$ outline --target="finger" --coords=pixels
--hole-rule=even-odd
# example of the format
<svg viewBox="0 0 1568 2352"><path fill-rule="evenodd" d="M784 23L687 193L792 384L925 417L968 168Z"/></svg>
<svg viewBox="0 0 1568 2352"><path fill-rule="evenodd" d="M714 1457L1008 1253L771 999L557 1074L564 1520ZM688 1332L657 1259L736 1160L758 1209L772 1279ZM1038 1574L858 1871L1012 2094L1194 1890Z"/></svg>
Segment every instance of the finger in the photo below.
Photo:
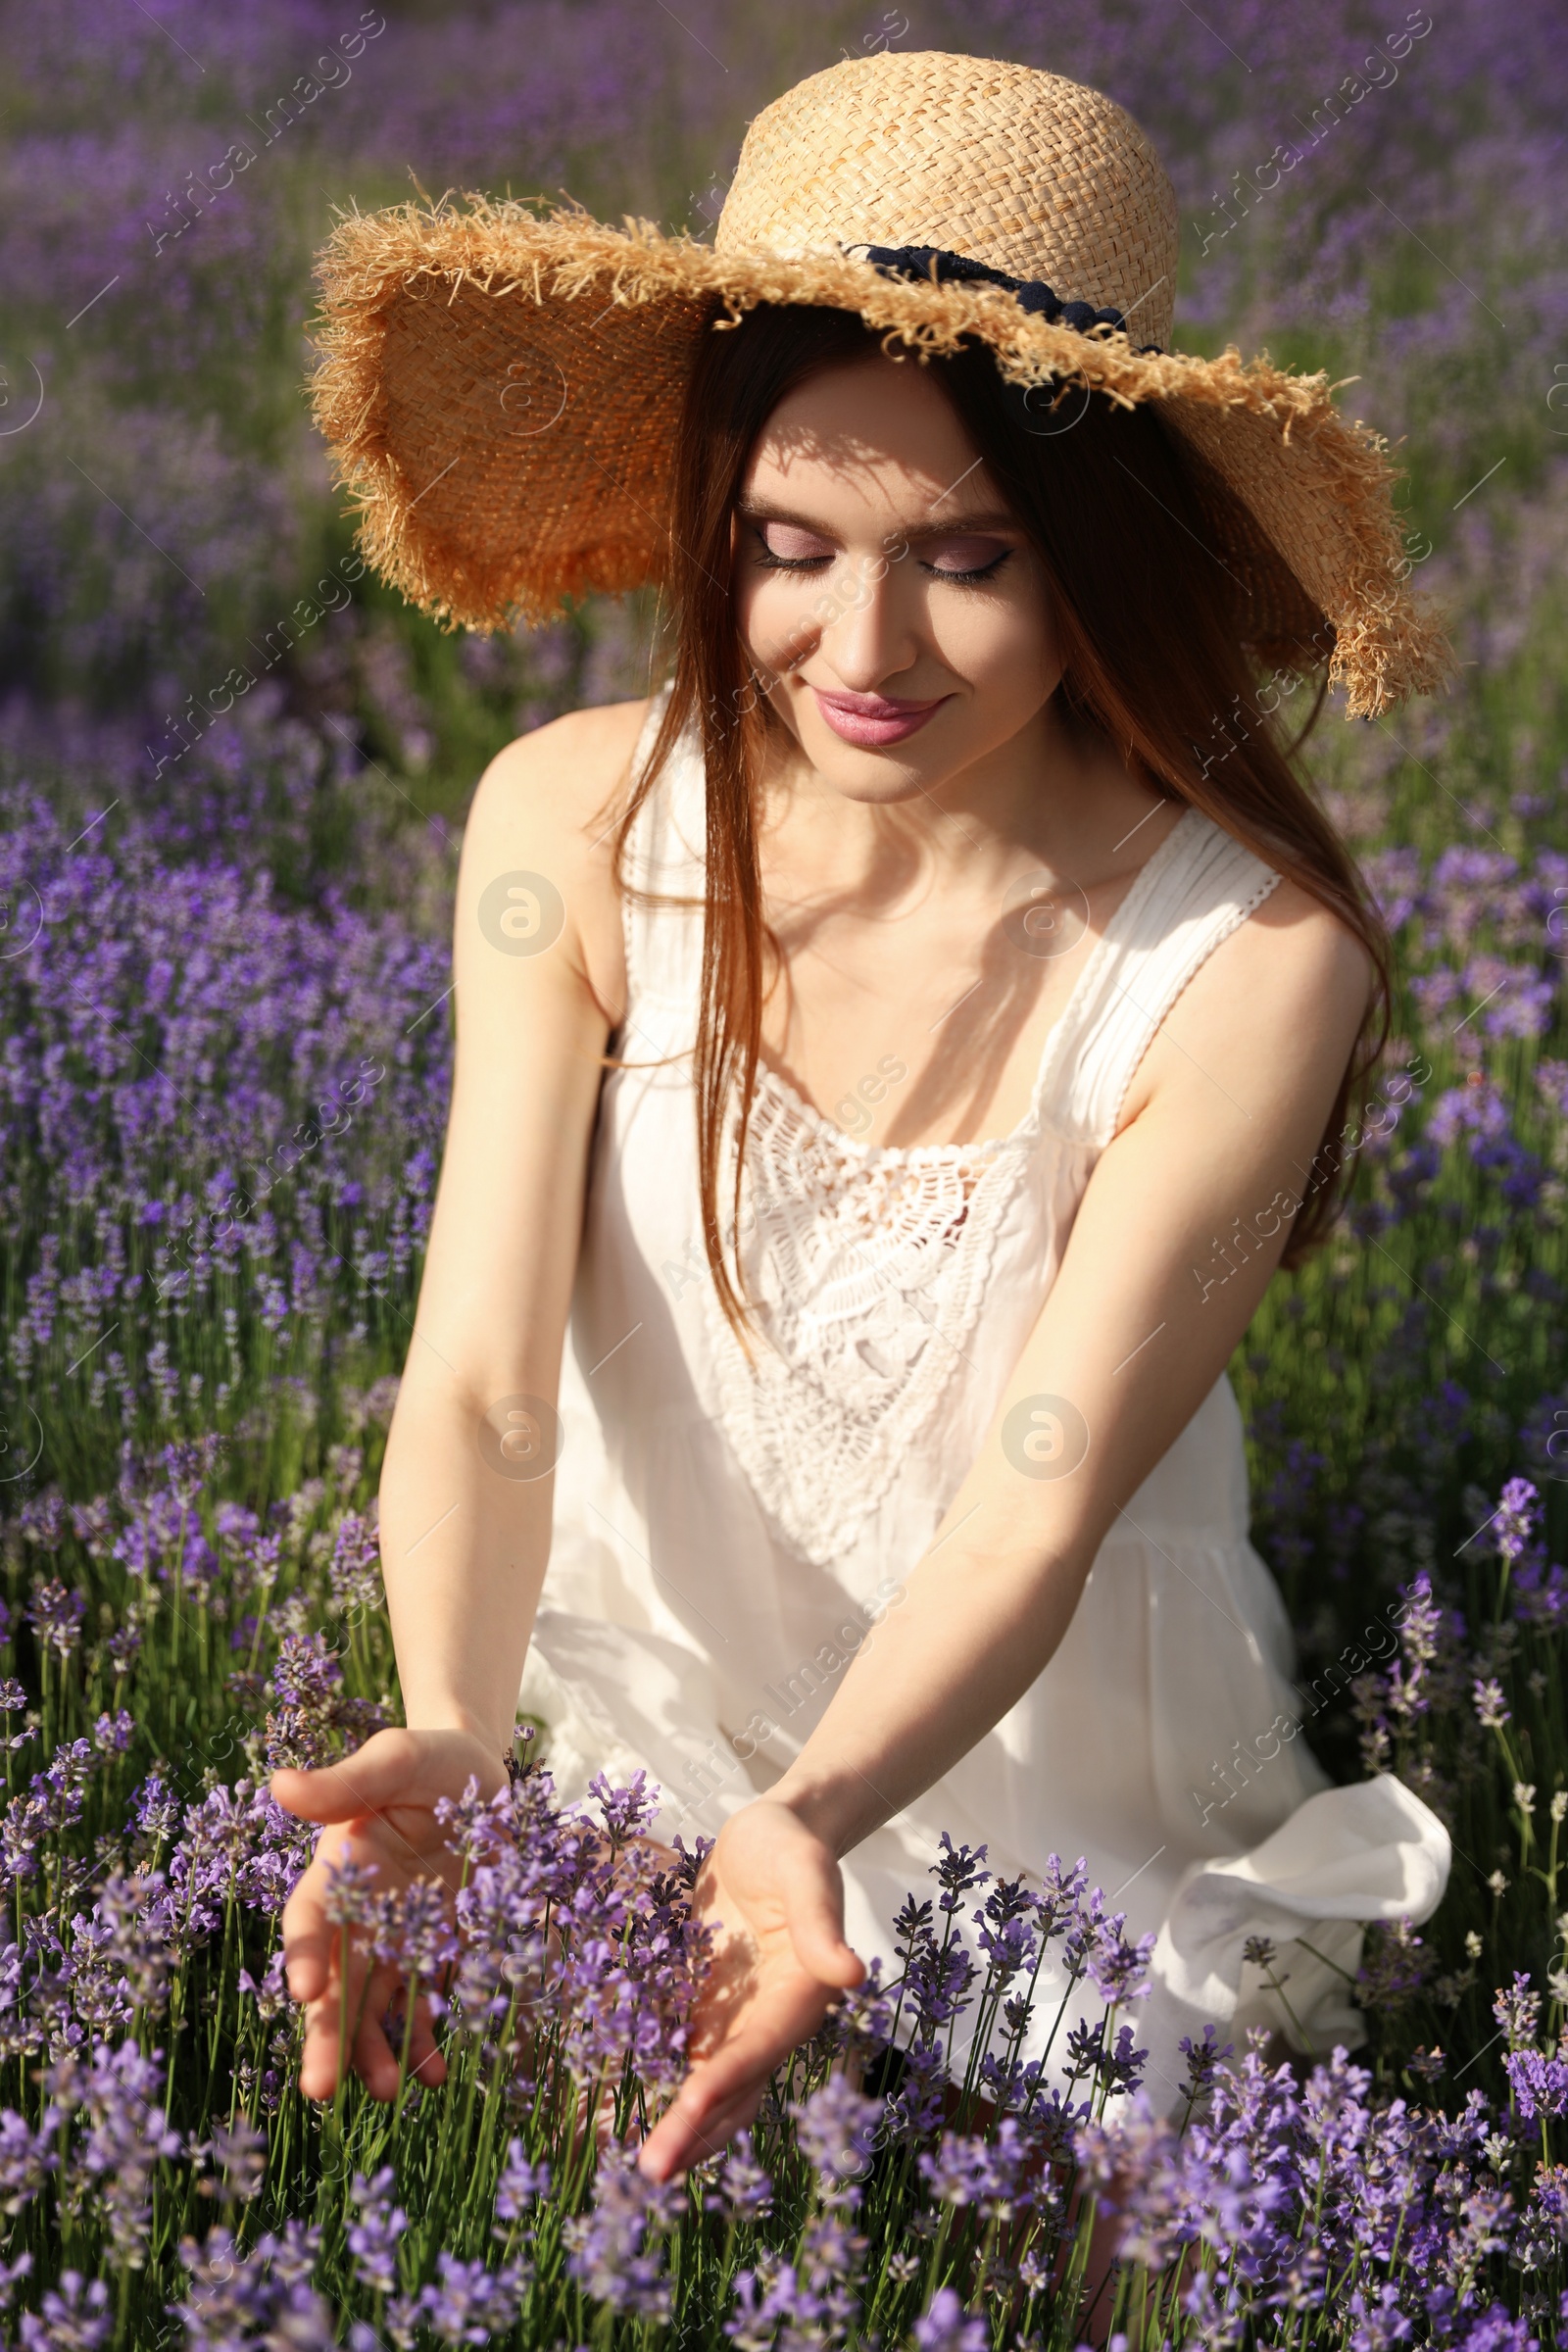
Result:
<svg viewBox="0 0 1568 2352"><path fill-rule="evenodd" d="M667 2112L648 2136L637 2156L638 2167L650 2178L662 2181L680 2177L692 2167L719 2153L743 2130L756 2121L765 2090L765 2082L755 2085L744 2097L737 2097L698 2125Z"/></svg>
<svg viewBox="0 0 1568 2352"><path fill-rule="evenodd" d="M328 1921L324 1910L325 1877L312 1862L285 1903L281 1924L286 1979L291 1997L300 2002L316 2001L325 1993L339 1931Z"/></svg>
<svg viewBox="0 0 1568 2352"><path fill-rule="evenodd" d="M638 2168L648 2177L662 2182L681 2177L692 2168L717 2155L741 2131L756 2121L765 2089L765 2083L756 2085L743 2097L736 2097L699 2123L670 2109L661 2118L637 2155Z"/></svg>
<svg viewBox="0 0 1568 2352"><path fill-rule="evenodd" d="M320 1996L307 2003L305 2034L301 2057L300 2085L304 2095L318 2100L332 2097L350 2063L371 1964L365 1946L355 1943L345 1928L335 1924L330 1931L326 1982Z"/></svg>
<svg viewBox="0 0 1568 2352"><path fill-rule="evenodd" d="M833 1985L845 1993L865 1978L865 1963L844 1938L844 1886L836 1869L820 1878L813 1872L803 1872L800 1881L790 1886L790 1939L801 1965L823 1985Z"/></svg>
<svg viewBox="0 0 1568 2352"><path fill-rule="evenodd" d="M374 1735L353 1757L311 1770L280 1767L271 1774L269 1787L279 1804L300 1818L324 1823L342 1822L371 1814L398 1797L407 1798L420 1760L418 1737L393 1728Z"/></svg>
<svg viewBox="0 0 1568 2352"><path fill-rule="evenodd" d="M322 1997L310 2003L306 2013L306 2030L300 2064L300 2089L306 2097L319 2101L331 2099L345 2072L342 2027L342 1992L337 1970L333 1970ZM349 2018L354 2014L352 1987L349 2002Z"/></svg>
<svg viewBox="0 0 1568 2352"><path fill-rule="evenodd" d="M318 2001L326 1991L330 1970L330 1934L324 1929L291 1933L285 1925L284 1936L285 1978L290 1995L299 2004Z"/></svg>
<svg viewBox="0 0 1568 2352"><path fill-rule="evenodd" d="M820 1986L808 1980L797 1980L793 1985L760 1995L751 2003L736 2030L713 2052L697 2063L646 2144L647 2167L658 2179L696 2162L732 2108L756 2113L767 2082L777 2067L818 2025L827 2005Z"/></svg>
<svg viewBox="0 0 1568 2352"><path fill-rule="evenodd" d="M409 2051L408 2079L428 2088L437 2086L446 2080L447 2070L445 2060L435 2041L429 2002L422 1995L416 2006Z"/></svg>
<svg viewBox="0 0 1568 2352"><path fill-rule="evenodd" d="M333 1841L324 1837L318 1843L316 1854L285 1904L281 1922L287 1984L292 1997L301 2002L318 1999L324 1992L341 1937L342 1929L328 1918L325 1905L330 1886L329 1869L333 1862L348 1859L351 1850L347 1839Z"/></svg>
<svg viewBox="0 0 1568 2352"><path fill-rule="evenodd" d="M814 1841L788 1856L783 1874L787 1916L793 1946L802 1966L822 1984L848 1990L860 1983L866 1974L865 1964L847 1942L843 1931L844 1892L841 1873L827 1852Z"/></svg>
<svg viewBox="0 0 1568 2352"><path fill-rule="evenodd" d="M402 1981L399 1972L388 1963L370 1969L366 1982L358 2024L353 2034L352 2064L371 2097L385 2104L396 2098L402 2079L399 2058L389 2042L382 2021L393 1995Z"/></svg>

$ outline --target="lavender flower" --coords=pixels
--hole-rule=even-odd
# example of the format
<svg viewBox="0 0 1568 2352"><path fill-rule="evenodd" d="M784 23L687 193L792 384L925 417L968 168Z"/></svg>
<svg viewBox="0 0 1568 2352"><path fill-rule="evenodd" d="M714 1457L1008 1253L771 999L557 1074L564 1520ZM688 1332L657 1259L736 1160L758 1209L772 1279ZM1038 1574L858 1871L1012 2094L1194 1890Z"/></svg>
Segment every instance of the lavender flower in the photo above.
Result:
<svg viewBox="0 0 1568 2352"><path fill-rule="evenodd" d="M549 2197L552 2166L546 2161L535 2165L527 2159L521 2139L514 2137L510 2142L507 2159L497 2188L495 2210L498 2221L516 2222L538 2201Z"/></svg>
<svg viewBox="0 0 1568 2352"><path fill-rule="evenodd" d="M774 2209L773 2181L755 2157L752 2132L748 2129L739 2132L729 2146L717 2177L719 2201L736 2221L761 2221Z"/></svg>
<svg viewBox="0 0 1568 2352"><path fill-rule="evenodd" d="M1030 2204L1051 2194L1041 2150L1025 2138L1015 2118L1006 2116L997 2125L994 2138L944 2133L936 2154L922 2153L918 2169L939 2200L958 2206L975 2205L986 2219L1008 2215L1015 2206Z"/></svg>
<svg viewBox="0 0 1568 2352"><path fill-rule="evenodd" d="M1497 1509L1491 1524L1500 1558L1510 1563L1521 1559L1533 1541L1542 1516L1538 1492L1531 1482L1522 1478L1514 1478L1505 1483Z"/></svg>
<svg viewBox="0 0 1568 2352"><path fill-rule="evenodd" d="M102 2280L84 2281L79 2272L68 2269L62 2273L59 2288L44 2292L41 2319L25 2311L19 2322L24 2352L98 2352L113 2333L113 2319L108 2309L108 2288Z"/></svg>
<svg viewBox="0 0 1568 2352"><path fill-rule="evenodd" d="M1558 2115L1568 2111L1568 2056L1549 2057L1532 2049L1510 2051L1503 2061L1522 2119L1529 2124L1539 2117Z"/></svg>
<svg viewBox="0 0 1568 2352"><path fill-rule="evenodd" d="M982 1867L988 1850L984 1845L972 1849L964 1844L955 1849L948 1833L943 1832L940 1837L941 1858L930 1866L931 1874L936 1876L943 1890L938 1899L938 1907L947 1914L958 1910L962 1895L972 1887L987 1883L991 1874Z"/></svg>
<svg viewBox="0 0 1568 2352"><path fill-rule="evenodd" d="M398 2284L397 2248L410 2220L406 2211L394 2203L395 2178L391 2167L381 2167L368 2182L364 2175L355 2174L350 2197L359 2217L348 2228L347 2238L356 2276L374 2293L386 2295Z"/></svg>
<svg viewBox="0 0 1568 2352"><path fill-rule="evenodd" d="M134 2042L127 2039L117 2051L101 2044L85 2069L74 2057L57 2062L45 2075L49 2094L63 2114L80 2113L88 2127L75 2151L67 2182L67 2197L74 2201L92 2199L101 2207L117 2258L123 2264L142 2259L152 2219L151 2186L159 2160L179 2154L181 2135L167 2126L161 2109L165 2081L160 2052L145 2058Z"/></svg>
<svg viewBox="0 0 1568 2352"><path fill-rule="evenodd" d="M662 2236L678 2222L685 2199L685 2190L676 2183L657 2184L640 2173L632 2159L617 2150L600 2167L592 2211L564 2223L562 2236L568 2251L567 2270L597 2301L643 2320L667 2320L671 2310L671 2282L658 2249Z"/></svg>
<svg viewBox="0 0 1568 2352"><path fill-rule="evenodd" d="M384 1890L366 1910L365 1916L373 1923L371 1946L377 1957L398 1963L413 1977L427 1984L436 1981L460 1955L462 1947L453 1921L451 1894L440 1880L415 1879L404 1887Z"/></svg>
<svg viewBox="0 0 1568 2352"><path fill-rule="evenodd" d="M114 1629L105 1645L108 1656L117 1677L123 1677L128 1674L142 1648L142 1634L139 1624L127 1623Z"/></svg>
<svg viewBox="0 0 1568 2352"><path fill-rule="evenodd" d="M1479 1721L1486 1728L1502 1729L1510 1719L1510 1711L1506 1703L1500 1683L1494 1678L1476 1679L1473 1684L1474 1704Z"/></svg>
<svg viewBox="0 0 1568 2352"><path fill-rule="evenodd" d="M1206 2096L1213 2082L1216 2071L1223 2059L1234 2054L1234 2043L1219 2044L1215 2027L1210 2023L1204 2027L1202 2038L1196 2042L1189 2036L1182 2036L1179 2045L1186 2061L1185 2086L1190 2107L1199 2103Z"/></svg>
<svg viewBox="0 0 1568 2352"><path fill-rule="evenodd" d="M742 2352L770 2352L776 2342L793 2352L831 2341L823 2298L817 2295L790 2263L781 2261L737 2272L732 2308L723 2325L724 2335Z"/></svg>
<svg viewBox="0 0 1568 2352"><path fill-rule="evenodd" d="M356 1747L388 1721L378 1704L344 1694L342 1663L327 1650L322 1635L292 1633L284 1637L269 1687L275 1707L267 1719L267 1764L270 1771L282 1764L310 1768L330 1761L335 1745L334 1735L343 1734Z"/></svg>
<svg viewBox="0 0 1568 2352"><path fill-rule="evenodd" d="M366 1514L345 1513L334 1539L329 1571L329 1586L333 1604L338 1615L353 1616L378 1610L385 1605L381 1578L376 1506L373 1501Z"/></svg>
<svg viewBox="0 0 1568 2352"><path fill-rule="evenodd" d="M45 2185L59 2163L58 2151L52 2143L57 2118L55 2111L47 2110L43 2126L36 2132L9 2107L0 2112L0 2207L13 2218L23 2212Z"/></svg>
<svg viewBox="0 0 1568 2352"><path fill-rule="evenodd" d="M205 2155L215 2175L199 2182L200 2192L227 2207L248 2202L260 2193L267 2167L268 2138L241 2113L232 2124L215 2125L210 2142L191 2153Z"/></svg>
<svg viewBox="0 0 1568 2352"><path fill-rule="evenodd" d="M366 1925L375 1917L375 1891L376 1866L357 1863L350 1856L350 1850L345 1840L340 1846L340 1859L324 1863L329 1884L324 1905L326 1916L335 1926L345 1927Z"/></svg>
<svg viewBox="0 0 1568 2352"><path fill-rule="evenodd" d="M56 1838L81 1818L85 1788L95 1763L91 1742L79 1739L60 1748L45 1771L32 1777L28 1791L9 1801L0 1820L0 1875L11 1881L27 1881L36 1875L45 1842Z"/></svg>
<svg viewBox="0 0 1568 2352"><path fill-rule="evenodd" d="M427 2327L441 2345L482 2344L509 2331L515 2323L524 2281L522 2274L514 2265L491 2274L482 2261L463 2262L444 2251L437 2256L439 2281L423 2286L417 2301Z"/></svg>
<svg viewBox="0 0 1568 2352"><path fill-rule="evenodd" d="M945 2285L937 2291L926 2314L914 2326L914 2340L919 2352L986 2352L990 2335L989 2326L984 2319L966 2314L956 2292Z"/></svg>
<svg viewBox="0 0 1568 2352"><path fill-rule="evenodd" d="M319 2232L291 2221L281 2236L264 2233L251 2255L241 2253L228 2230L217 2227L200 2246L188 2239L181 2242L180 2259L190 2278L185 2300L175 2307L192 2352L231 2352L235 2345L274 2343L287 2345L291 2352L329 2352L336 2339L331 2311L309 2282L319 2254Z"/></svg>
<svg viewBox="0 0 1568 2352"><path fill-rule="evenodd" d="M1541 2009L1541 1995L1533 1989L1527 1973L1515 1971L1510 1987L1496 1991L1493 2007L1498 2025L1507 2033L1511 2049L1530 2043L1536 2033Z"/></svg>
<svg viewBox="0 0 1568 2352"><path fill-rule="evenodd" d="M823 2197L831 2204L858 2195L858 2184L868 2173L883 2110L881 2102L856 2091L843 2075L835 2075L804 2101L792 2104L800 2149L817 2172Z"/></svg>
<svg viewBox="0 0 1568 2352"><path fill-rule="evenodd" d="M616 1851L631 1839L645 1832L658 1810L658 1791L650 1787L645 1773L638 1771L629 1787L613 1789L601 1773L589 1785L589 1792L600 1808L612 1848Z"/></svg>
<svg viewBox="0 0 1568 2352"><path fill-rule="evenodd" d="M101 1883L90 1919L79 1916L73 1922L73 1945L65 1973L73 1987L73 2006L84 2025L100 2030L113 2026L128 2027L141 2017L156 2017L164 2009L179 1933L163 1873L153 1871L129 1879L114 1870Z"/></svg>
<svg viewBox="0 0 1568 2352"><path fill-rule="evenodd" d="M79 1591L69 1590L56 1578L35 1583L30 1603L24 1613L34 1628L40 1642L53 1649L62 1662L68 1660L80 1642L82 1621L86 1605L85 1596Z"/></svg>

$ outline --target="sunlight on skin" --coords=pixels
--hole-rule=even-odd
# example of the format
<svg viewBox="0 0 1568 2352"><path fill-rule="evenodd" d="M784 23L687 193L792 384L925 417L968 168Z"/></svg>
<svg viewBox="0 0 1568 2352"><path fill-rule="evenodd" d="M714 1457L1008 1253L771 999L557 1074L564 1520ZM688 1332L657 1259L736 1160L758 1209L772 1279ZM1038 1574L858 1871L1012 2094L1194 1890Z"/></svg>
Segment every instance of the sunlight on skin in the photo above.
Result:
<svg viewBox="0 0 1568 2352"><path fill-rule="evenodd" d="M307 2008L307 2026L300 2080L306 2096L328 2101L340 2083L345 1991L342 1969L345 1930L328 1917L332 1870L345 1862L374 1870L376 1887L401 1887L417 1879L439 1878L455 1887L458 1866L432 1809L440 1796L460 1797L469 1776L478 1777L483 1794L493 1794L504 1779L494 1754L464 1735L430 1736L391 1730L377 1734L348 1761L312 1771L282 1768L271 1775L271 1792L284 1809L324 1826L312 1862L287 1900L281 1924L290 1995ZM395 1967L370 1961L348 1933L347 2001L351 2066L372 2097L387 2103L399 2093L401 2052L390 2044L380 2022L403 1979ZM446 2067L434 2040L427 2001L415 2004L409 2070L429 2085L445 2081Z"/></svg>
<svg viewBox="0 0 1568 2352"><path fill-rule="evenodd" d="M762 1799L745 1806L724 1825L697 1882L696 1907L716 1932L713 1963L699 2015L693 2069L639 2153L639 2167L656 2180L669 2180L712 2154L757 2116L769 2078L783 2059L820 2025L834 1993L861 1983L866 1966L843 1939L843 1884L834 1856L790 1809Z"/></svg>
<svg viewBox="0 0 1568 2352"><path fill-rule="evenodd" d="M762 429L744 477L733 527L732 604L740 637L796 747L768 779L770 800L783 783L793 831L800 802L820 814L804 836L808 855L834 841L833 871L848 849L868 846L890 818L934 858L931 795L944 809L975 806L1004 834L1016 810L1039 800L1039 778L1057 730L1047 709L1063 672L1042 569L1020 526L1009 519L955 412L923 369L880 356L822 371L780 403ZM939 705L911 736L874 747L848 740L825 717L820 695Z"/></svg>
<svg viewBox="0 0 1568 2352"><path fill-rule="evenodd" d="M881 356L823 371L781 402L762 430L745 476L734 530L733 609L742 640L803 755L791 780L822 803L842 839L848 804L865 804L867 817L921 799L958 783L958 806L968 801L1034 802L1053 725L1046 709L1063 673L1043 573L1021 526L1010 520L957 416L924 369ZM846 740L828 721L817 699L823 692L941 705L912 736L873 748Z"/></svg>
<svg viewBox="0 0 1568 2352"><path fill-rule="evenodd" d="M763 1044L809 1102L834 1102L893 1039L886 1005L921 1003L937 972L968 970L1011 887L1044 869L1072 876L1094 893L1123 889L1129 869L1160 837L1138 831L1152 816L1168 822L1166 799L1098 736L1066 726L1054 698L1064 665L1043 565L929 370L877 354L819 373L778 405L762 430L744 477L732 530L732 603L744 647L781 724L765 745L759 858L769 919L784 954L763 1008ZM1038 965L1011 1010L1005 1065L919 1068L879 1142L919 1143L1008 1131L1028 1103L1048 1015L1077 971ZM956 991L949 991L915 1025L926 1042ZM845 725L892 728L887 740L846 740ZM918 706L913 733L897 708Z"/></svg>
<svg viewBox="0 0 1568 2352"><path fill-rule="evenodd" d="M859 1984L865 1968L842 1936L842 1886L833 1857L788 1809L760 1801L724 1826L697 1883L697 1910L715 1930L715 1953L696 2038L696 2062L675 2101L649 2135L638 2160L653 2179L670 2179L710 2154L755 2117L773 2068L819 2025L835 1989ZM411 1736L381 1733L346 1766L274 1772L271 1791L286 1810L328 1826L284 1914L289 1991L309 2013L300 2086L312 2099L329 2100L342 2081L344 1930L327 1917L331 1869L346 1860L375 1866L381 1885L407 1885L412 1879L457 1875L432 1804L415 1796L401 1754L371 1751ZM369 1961L351 1936L347 1990L351 2068L378 2101L394 2100L400 2084L400 2055L379 2023L404 1980L394 1967ZM430 2085L446 2079L425 2000L416 2005L409 2070ZM473 1758L448 1755L426 1761L449 1772ZM666 1868L679 1860L671 1848L647 1838Z"/></svg>

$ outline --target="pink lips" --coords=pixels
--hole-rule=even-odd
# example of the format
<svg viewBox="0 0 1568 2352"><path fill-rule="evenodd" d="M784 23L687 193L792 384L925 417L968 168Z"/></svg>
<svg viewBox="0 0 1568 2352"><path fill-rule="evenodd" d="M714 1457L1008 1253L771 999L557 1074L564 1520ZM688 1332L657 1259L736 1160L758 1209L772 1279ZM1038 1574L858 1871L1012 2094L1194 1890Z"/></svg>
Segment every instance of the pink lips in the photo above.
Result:
<svg viewBox="0 0 1568 2352"><path fill-rule="evenodd" d="M844 740L864 748L881 748L899 743L915 734L948 699L947 695L927 702L899 701L874 695L860 695L844 692L830 693L811 688L823 721Z"/></svg>

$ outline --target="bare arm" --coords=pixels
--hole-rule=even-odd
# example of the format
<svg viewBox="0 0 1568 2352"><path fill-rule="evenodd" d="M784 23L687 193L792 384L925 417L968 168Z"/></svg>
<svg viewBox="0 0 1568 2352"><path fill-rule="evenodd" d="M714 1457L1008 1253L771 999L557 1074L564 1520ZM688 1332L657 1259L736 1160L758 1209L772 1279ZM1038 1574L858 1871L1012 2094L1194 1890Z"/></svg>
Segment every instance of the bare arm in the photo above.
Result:
<svg viewBox="0 0 1568 2352"><path fill-rule="evenodd" d="M996 1724L1044 1669L1063 1637L1103 1536L1223 1372L1264 1292L1292 1227L1282 1200L1297 1201L1367 1003L1369 962L1352 935L1302 894L1282 883L1265 909L1218 949L1174 1006L1140 1074L1141 1107L1101 1156L1083 1199L1060 1268L978 1456L896 1607L857 1655L818 1727L773 1791L727 1822L711 1861L715 1907L737 1939L749 1936L771 1963L777 2018L808 2014L805 1978L843 1984L858 1973L842 1937L842 1892L835 1860L932 1785ZM643 2162L658 2176L681 2169L745 2122L777 2056L767 2038L775 2017L757 1999L713 2044L650 2140ZM1213 1245L1240 1216L1258 1236L1226 1281Z"/></svg>
<svg viewBox="0 0 1568 2352"><path fill-rule="evenodd" d="M611 1018L602 997L610 846L592 847L584 830L630 746L626 708L578 714L510 746L481 779L466 832L455 908L456 1065L445 1154L414 1331L388 1443L380 1494L381 1549L407 1719L410 1727L472 1731L499 1756L510 1742L527 1642L549 1553L553 1414L583 1214L587 1159Z"/></svg>
<svg viewBox="0 0 1568 2352"><path fill-rule="evenodd" d="M408 1729L380 1732L347 1761L318 1771L274 1773L272 1791L290 1810L331 1828L291 1896L282 1920L290 1990L309 2010L301 2084L310 2096L330 2096L341 2075L340 1991L347 1981L353 2064L376 2097L395 2096L400 2070L379 2023L397 1981L335 1934L326 1916L327 1867L346 1854L390 1885L448 1872L452 1860L433 1807L476 1777L487 1795L503 1784L525 1653L549 1554L555 1400L583 1216L588 1158L606 1044L625 989L618 915L601 806L626 768L645 705L576 713L508 747L479 782L465 834L455 911L456 1059L452 1107L423 1277L379 1489L381 1551ZM423 2003L416 2010L412 2066L429 2083L444 2072Z"/></svg>
<svg viewBox="0 0 1568 2352"><path fill-rule="evenodd" d="M841 1853L926 1788L981 1739L1041 1674L1064 1635L1099 1548L1120 1512L1202 1402L1240 1343L1277 1264L1365 1003L1366 959L1349 934L1316 908L1293 928L1243 932L1230 971L1218 957L1169 1016L1179 1045L1146 1106L1105 1150L1086 1190L1058 1274L981 1449L905 1594L850 1668L821 1724L775 1792ZM1214 1247L1240 1217L1255 1237L1231 1250L1232 1274Z"/></svg>

